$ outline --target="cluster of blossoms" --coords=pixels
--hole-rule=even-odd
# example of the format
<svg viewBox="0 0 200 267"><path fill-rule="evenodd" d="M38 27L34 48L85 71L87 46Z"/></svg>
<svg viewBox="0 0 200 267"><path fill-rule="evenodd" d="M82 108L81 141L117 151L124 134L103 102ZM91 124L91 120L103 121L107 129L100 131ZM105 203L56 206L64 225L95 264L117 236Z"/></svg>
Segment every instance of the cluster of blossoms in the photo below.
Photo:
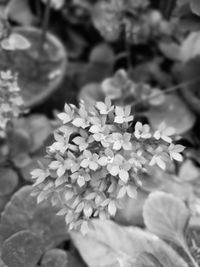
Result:
<svg viewBox="0 0 200 267"><path fill-rule="evenodd" d="M14 118L19 116L22 111L23 105L23 100L20 93L20 89L18 85L17 76L12 74L10 71L1 71L0 74L0 137L4 138L6 134L6 130L8 122L10 121Z"/></svg>
<svg viewBox="0 0 200 267"><path fill-rule="evenodd" d="M143 106L144 108L148 108L150 104L155 105L159 105L163 103L161 102L164 102L165 97L162 91L159 89L151 87L149 84L139 82L137 83L130 79L126 71L122 69L120 69L115 73L113 77L108 78L103 81L101 86L103 92L105 96L110 98L117 105L134 104L135 101L140 103L140 107Z"/></svg>
<svg viewBox="0 0 200 267"><path fill-rule="evenodd" d="M61 9L63 6L65 2L64 0L51 0L50 3L51 7L57 10ZM47 4L47 0L42 0L42 2L45 2L43 3Z"/></svg>
<svg viewBox="0 0 200 267"><path fill-rule="evenodd" d="M122 200L126 195L135 199L137 192L137 188L141 186L141 178L143 173L146 172L146 167L150 165L157 165L165 170L167 162L174 159L180 161L182 160L181 153L185 147L173 144L171 139L172 129L166 129L162 126L153 134L148 124L143 125L140 121L135 124L132 114L131 116L131 106L121 107L112 105L108 98L103 102L97 102L94 110L88 110L84 103L80 103L80 107L76 108L75 106L66 104L64 112L57 115L63 124L55 133L55 141L47 150L50 162L47 168L42 167L33 171L32 176L35 182L34 187L34 194L37 195L38 201L49 200L55 205L59 206L60 210L58 214L65 215L65 220L70 229L80 229L84 233L90 224L90 218L95 217L102 219L107 219L111 216L115 215L117 210L122 204Z"/></svg>
<svg viewBox="0 0 200 267"><path fill-rule="evenodd" d="M94 6L92 14L92 20L94 25L100 33L106 40L111 41L117 41L123 35L129 43L138 44L147 42L147 40L152 39L159 36L168 35L171 33L171 28L169 23L162 17L161 13L156 10L150 8L150 1L146 0L139 0L135 1L131 0L99 0Z"/></svg>

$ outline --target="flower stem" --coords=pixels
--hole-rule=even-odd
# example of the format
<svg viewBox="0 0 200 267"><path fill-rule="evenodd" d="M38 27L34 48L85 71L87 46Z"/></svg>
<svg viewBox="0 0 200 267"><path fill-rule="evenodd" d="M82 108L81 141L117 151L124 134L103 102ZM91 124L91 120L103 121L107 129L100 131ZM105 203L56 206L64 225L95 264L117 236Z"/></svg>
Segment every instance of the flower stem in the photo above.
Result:
<svg viewBox="0 0 200 267"><path fill-rule="evenodd" d="M38 18L41 19L41 11L40 0L36 0L36 13Z"/></svg>
<svg viewBox="0 0 200 267"><path fill-rule="evenodd" d="M166 94L173 92L174 92L180 89L180 87L182 87L190 85L195 83L199 81L200 81L200 78L195 78L197 79L193 79L176 85L168 88L154 95L152 95L144 99L140 99L133 102L132 105L135 106L137 104L139 104L147 100L150 100L156 98L161 95ZM187 91L187 88L186 89Z"/></svg>
<svg viewBox="0 0 200 267"><path fill-rule="evenodd" d="M161 0L160 3L160 4L159 8L165 19L169 20L171 17L171 15L175 6L176 2L175 0Z"/></svg>
<svg viewBox="0 0 200 267"><path fill-rule="evenodd" d="M44 16L43 20L42 29L41 37L40 41L39 50L39 57L37 58L41 59L42 54L44 50L44 46L46 39L47 31L49 23L50 15L50 8L51 0L47 0Z"/></svg>

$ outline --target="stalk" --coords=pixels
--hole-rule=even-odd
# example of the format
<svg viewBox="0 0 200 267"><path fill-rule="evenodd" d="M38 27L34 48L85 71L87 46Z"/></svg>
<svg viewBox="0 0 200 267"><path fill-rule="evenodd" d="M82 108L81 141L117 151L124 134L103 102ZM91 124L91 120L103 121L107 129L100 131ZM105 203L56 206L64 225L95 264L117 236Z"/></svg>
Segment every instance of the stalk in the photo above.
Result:
<svg viewBox="0 0 200 267"><path fill-rule="evenodd" d="M195 83L200 81L200 78L195 78L197 79L193 79L176 85L168 88L159 93L156 94L148 97L144 100L142 99L134 101L132 104L133 105L139 104L144 102L144 101L153 99L159 96L164 94L168 94L179 90L180 88L181 87L191 85ZM187 88L184 89L187 90Z"/></svg>
<svg viewBox="0 0 200 267"><path fill-rule="evenodd" d="M39 50L39 59L41 59L42 54L44 50L45 41L46 41L47 30L49 25L50 15L50 8L51 0L47 0L44 16L43 20L42 29L41 37L40 41Z"/></svg>
<svg viewBox="0 0 200 267"><path fill-rule="evenodd" d="M160 0L160 3L159 8L165 19L169 20L170 19L174 8L176 4L176 0Z"/></svg>

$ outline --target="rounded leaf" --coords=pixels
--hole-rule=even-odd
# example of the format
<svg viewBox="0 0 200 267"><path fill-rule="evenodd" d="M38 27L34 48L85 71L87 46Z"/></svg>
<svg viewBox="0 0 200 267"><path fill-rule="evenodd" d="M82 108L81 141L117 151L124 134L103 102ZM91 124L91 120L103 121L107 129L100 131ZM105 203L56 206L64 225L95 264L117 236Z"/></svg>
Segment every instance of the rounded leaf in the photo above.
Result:
<svg viewBox="0 0 200 267"><path fill-rule="evenodd" d="M21 231L13 235L4 242L2 249L2 259L8 267L35 267L35 266L39 260L44 250L41 240L37 235L32 233L28 231Z"/></svg>
<svg viewBox="0 0 200 267"><path fill-rule="evenodd" d="M178 198L166 193L157 191L150 194L145 203L143 209L143 213L145 225L146 225L148 230L162 238L173 242L179 245L181 245L184 239L184 231L187 225L189 217L189 211L186 207L183 201Z"/></svg>
<svg viewBox="0 0 200 267"><path fill-rule="evenodd" d="M122 266L126 267L135 266L136 259L140 259L142 254L145 253L155 258L158 262L163 263L159 266L168 267L188 267L186 263L179 257L177 253L164 242L153 234L148 233L137 227L123 227L111 221L106 221L94 220L93 222L94 229L90 229L87 235L84 236L77 232L71 233L72 240L83 258L89 267L118 267Z"/></svg>
<svg viewBox="0 0 200 267"><path fill-rule="evenodd" d="M1 227L5 226L10 228L10 234L13 234L19 231L25 230L29 230L37 235L41 238L46 249L52 248L61 242L67 239L66 226L63 216L57 216L56 213L58 212L57 208L51 206L51 204L47 202L43 202L38 205L35 197L31 196L32 186L25 186L15 193L11 199L7 204L2 214L1 221ZM0 235L2 234L0 227Z"/></svg>
<svg viewBox="0 0 200 267"><path fill-rule="evenodd" d="M184 41L182 44L181 48L181 52L180 57L183 62L189 61L191 59L199 55L200 55L200 31L194 31L196 32L191 32L188 36Z"/></svg>
<svg viewBox="0 0 200 267"><path fill-rule="evenodd" d="M19 180L17 174L12 169L6 168L0 168L0 197L11 194L17 186Z"/></svg>
<svg viewBox="0 0 200 267"><path fill-rule="evenodd" d="M41 267L67 267L68 260L67 255L65 251L60 249L53 249L48 251L43 255Z"/></svg>
<svg viewBox="0 0 200 267"><path fill-rule="evenodd" d="M195 15L200 16L200 1L198 0L191 0L190 6L192 11Z"/></svg>
<svg viewBox="0 0 200 267"><path fill-rule="evenodd" d="M192 112L190 110L186 105L177 95L173 94L174 95L166 95L165 98L165 102L158 106L152 106L148 112L146 114L153 129L157 130L160 124L164 122L165 123L167 128L171 127L175 129L175 134L180 135L185 133L191 129L194 125L196 119Z"/></svg>

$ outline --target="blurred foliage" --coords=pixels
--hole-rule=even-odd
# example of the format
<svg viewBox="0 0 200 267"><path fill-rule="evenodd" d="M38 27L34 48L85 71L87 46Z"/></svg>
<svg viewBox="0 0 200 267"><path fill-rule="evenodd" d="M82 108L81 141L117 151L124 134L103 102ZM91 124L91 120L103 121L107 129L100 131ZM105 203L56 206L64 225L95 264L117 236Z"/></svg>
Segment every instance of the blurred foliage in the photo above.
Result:
<svg viewBox="0 0 200 267"><path fill-rule="evenodd" d="M200 49L200 0L72 0L0 0L0 54L5 60L4 76L0 86L0 203L1 218L0 223L0 266L5 267L72 267L97 266L150 267L197 267L200 263L200 218L200 125L199 121L200 107L199 81ZM137 198L131 199L125 196L121 199L126 208L118 210L112 221L103 222L98 220L93 221L94 229L90 229L87 236L68 231L63 217L56 214L60 207L54 206L47 202L36 203L36 198L31 194L33 181L30 173L39 166L46 169L51 160L45 157L47 148L52 145L54 138L53 132L62 124L55 118L64 108L64 103L72 103L78 106L80 99L84 100L87 108L93 110L97 101L104 101L105 97L110 97L113 105L118 105L122 108L127 105L131 105L131 115L135 117L130 131L138 136L147 134L144 124L149 124L160 138L171 138L178 145L187 147L183 153L183 162L166 164L165 172L154 166L150 166L141 178L141 185L137 190ZM27 100L39 99L35 106L31 106L22 113L12 104L20 103L13 100L20 91L15 92L17 75L20 81L27 85ZM56 36L63 50L61 54L64 64L57 64L53 69L58 48L53 47L44 39L49 32ZM30 39L23 33L29 26L37 30L37 38ZM24 79L16 70L16 62L27 75ZM177 150L172 150L172 155L179 158ZM22 27L22 32L16 32L16 26ZM41 66L48 66L41 75ZM115 208L112 204L110 208L111 214ZM87 208L85 213L90 214L91 210ZM44 91L50 93L43 98ZM12 77L8 75L13 68ZM29 92L31 85L34 93ZM27 60L26 54L32 55ZM32 74L35 79L30 80ZM49 82L44 81L47 76Z"/></svg>

